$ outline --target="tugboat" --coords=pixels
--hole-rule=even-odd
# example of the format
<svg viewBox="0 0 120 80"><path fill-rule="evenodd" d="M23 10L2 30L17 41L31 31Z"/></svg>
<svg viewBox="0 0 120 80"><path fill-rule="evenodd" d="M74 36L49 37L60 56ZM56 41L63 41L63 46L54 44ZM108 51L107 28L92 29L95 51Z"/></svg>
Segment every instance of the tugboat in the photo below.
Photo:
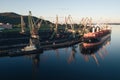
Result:
<svg viewBox="0 0 120 80"><path fill-rule="evenodd" d="M85 33L83 36L83 46L87 48L92 47L93 47L102 43L107 39L110 37L111 33L111 28L107 26L104 26L104 28L100 28L99 26L95 27L94 26L90 29L92 29L91 32Z"/></svg>

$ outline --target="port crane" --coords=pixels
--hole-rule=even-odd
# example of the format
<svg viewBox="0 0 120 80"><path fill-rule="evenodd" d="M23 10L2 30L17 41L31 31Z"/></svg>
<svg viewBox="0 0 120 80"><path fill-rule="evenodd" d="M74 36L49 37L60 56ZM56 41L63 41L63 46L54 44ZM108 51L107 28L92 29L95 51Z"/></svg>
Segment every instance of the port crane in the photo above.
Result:
<svg viewBox="0 0 120 80"><path fill-rule="evenodd" d="M56 15L56 21L54 29L52 34L50 38L51 39L53 39L56 35L58 32L58 15Z"/></svg>
<svg viewBox="0 0 120 80"><path fill-rule="evenodd" d="M76 31L75 30L72 17L70 16L72 15L68 15L68 18L65 17L65 22L66 26L65 30L68 32L71 32L72 33L72 37L75 38ZM68 24L68 20L70 24L70 28L69 30L67 26Z"/></svg>
<svg viewBox="0 0 120 80"><path fill-rule="evenodd" d="M19 33L25 33L25 23L22 15L21 18L21 32Z"/></svg>
<svg viewBox="0 0 120 80"><path fill-rule="evenodd" d="M31 11L29 11L28 22L29 22L30 34L32 38L34 38L39 39L39 35L38 32L43 20L41 19L40 23L39 20L39 19L35 22L33 18L32 17Z"/></svg>
<svg viewBox="0 0 120 80"><path fill-rule="evenodd" d="M84 33L89 32L91 27L92 27L92 18L85 17L87 18L82 18L80 22L80 25L82 29L81 35L84 35Z"/></svg>

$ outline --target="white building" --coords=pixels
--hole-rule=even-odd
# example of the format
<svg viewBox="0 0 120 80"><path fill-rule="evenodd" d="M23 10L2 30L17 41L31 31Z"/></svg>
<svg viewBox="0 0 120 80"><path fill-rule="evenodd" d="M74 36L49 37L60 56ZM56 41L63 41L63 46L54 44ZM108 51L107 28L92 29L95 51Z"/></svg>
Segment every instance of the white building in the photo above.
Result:
<svg viewBox="0 0 120 80"><path fill-rule="evenodd" d="M1 23L0 24L0 29L12 29L12 25L8 23L7 24Z"/></svg>

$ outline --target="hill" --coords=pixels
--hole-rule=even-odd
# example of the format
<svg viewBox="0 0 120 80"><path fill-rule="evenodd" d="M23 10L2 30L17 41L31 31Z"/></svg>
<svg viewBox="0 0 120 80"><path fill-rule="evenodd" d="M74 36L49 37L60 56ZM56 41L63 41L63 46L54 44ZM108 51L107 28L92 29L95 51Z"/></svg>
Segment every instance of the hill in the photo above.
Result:
<svg viewBox="0 0 120 80"><path fill-rule="evenodd" d="M12 12L6 12L4 13L0 13L0 23L9 23L13 25L18 25L22 22L21 21L20 17L23 16L24 21L26 24L27 26L28 24L28 16L22 15ZM45 23L50 24L52 22L44 20L43 21L43 25ZM33 15L34 20L37 20L38 18L34 16ZM41 19L40 18L40 20L41 20Z"/></svg>

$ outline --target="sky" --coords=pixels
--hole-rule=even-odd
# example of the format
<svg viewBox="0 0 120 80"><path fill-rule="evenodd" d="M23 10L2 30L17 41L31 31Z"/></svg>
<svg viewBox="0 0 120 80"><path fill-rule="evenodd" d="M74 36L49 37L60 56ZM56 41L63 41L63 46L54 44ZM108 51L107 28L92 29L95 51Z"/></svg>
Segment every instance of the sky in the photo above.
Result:
<svg viewBox="0 0 120 80"><path fill-rule="evenodd" d="M59 17L59 22L64 22L64 17L70 15L72 16L74 22L79 23L82 18L85 17L92 17L93 21L98 22L120 22L120 0L0 0L0 13L5 12L14 12L23 15L28 15L29 13L29 11L31 11L33 16L37 16L38 17L43 16L44 18L44 19L52 21L52 22L55 21L55 18L57 14Z"/></svg>

